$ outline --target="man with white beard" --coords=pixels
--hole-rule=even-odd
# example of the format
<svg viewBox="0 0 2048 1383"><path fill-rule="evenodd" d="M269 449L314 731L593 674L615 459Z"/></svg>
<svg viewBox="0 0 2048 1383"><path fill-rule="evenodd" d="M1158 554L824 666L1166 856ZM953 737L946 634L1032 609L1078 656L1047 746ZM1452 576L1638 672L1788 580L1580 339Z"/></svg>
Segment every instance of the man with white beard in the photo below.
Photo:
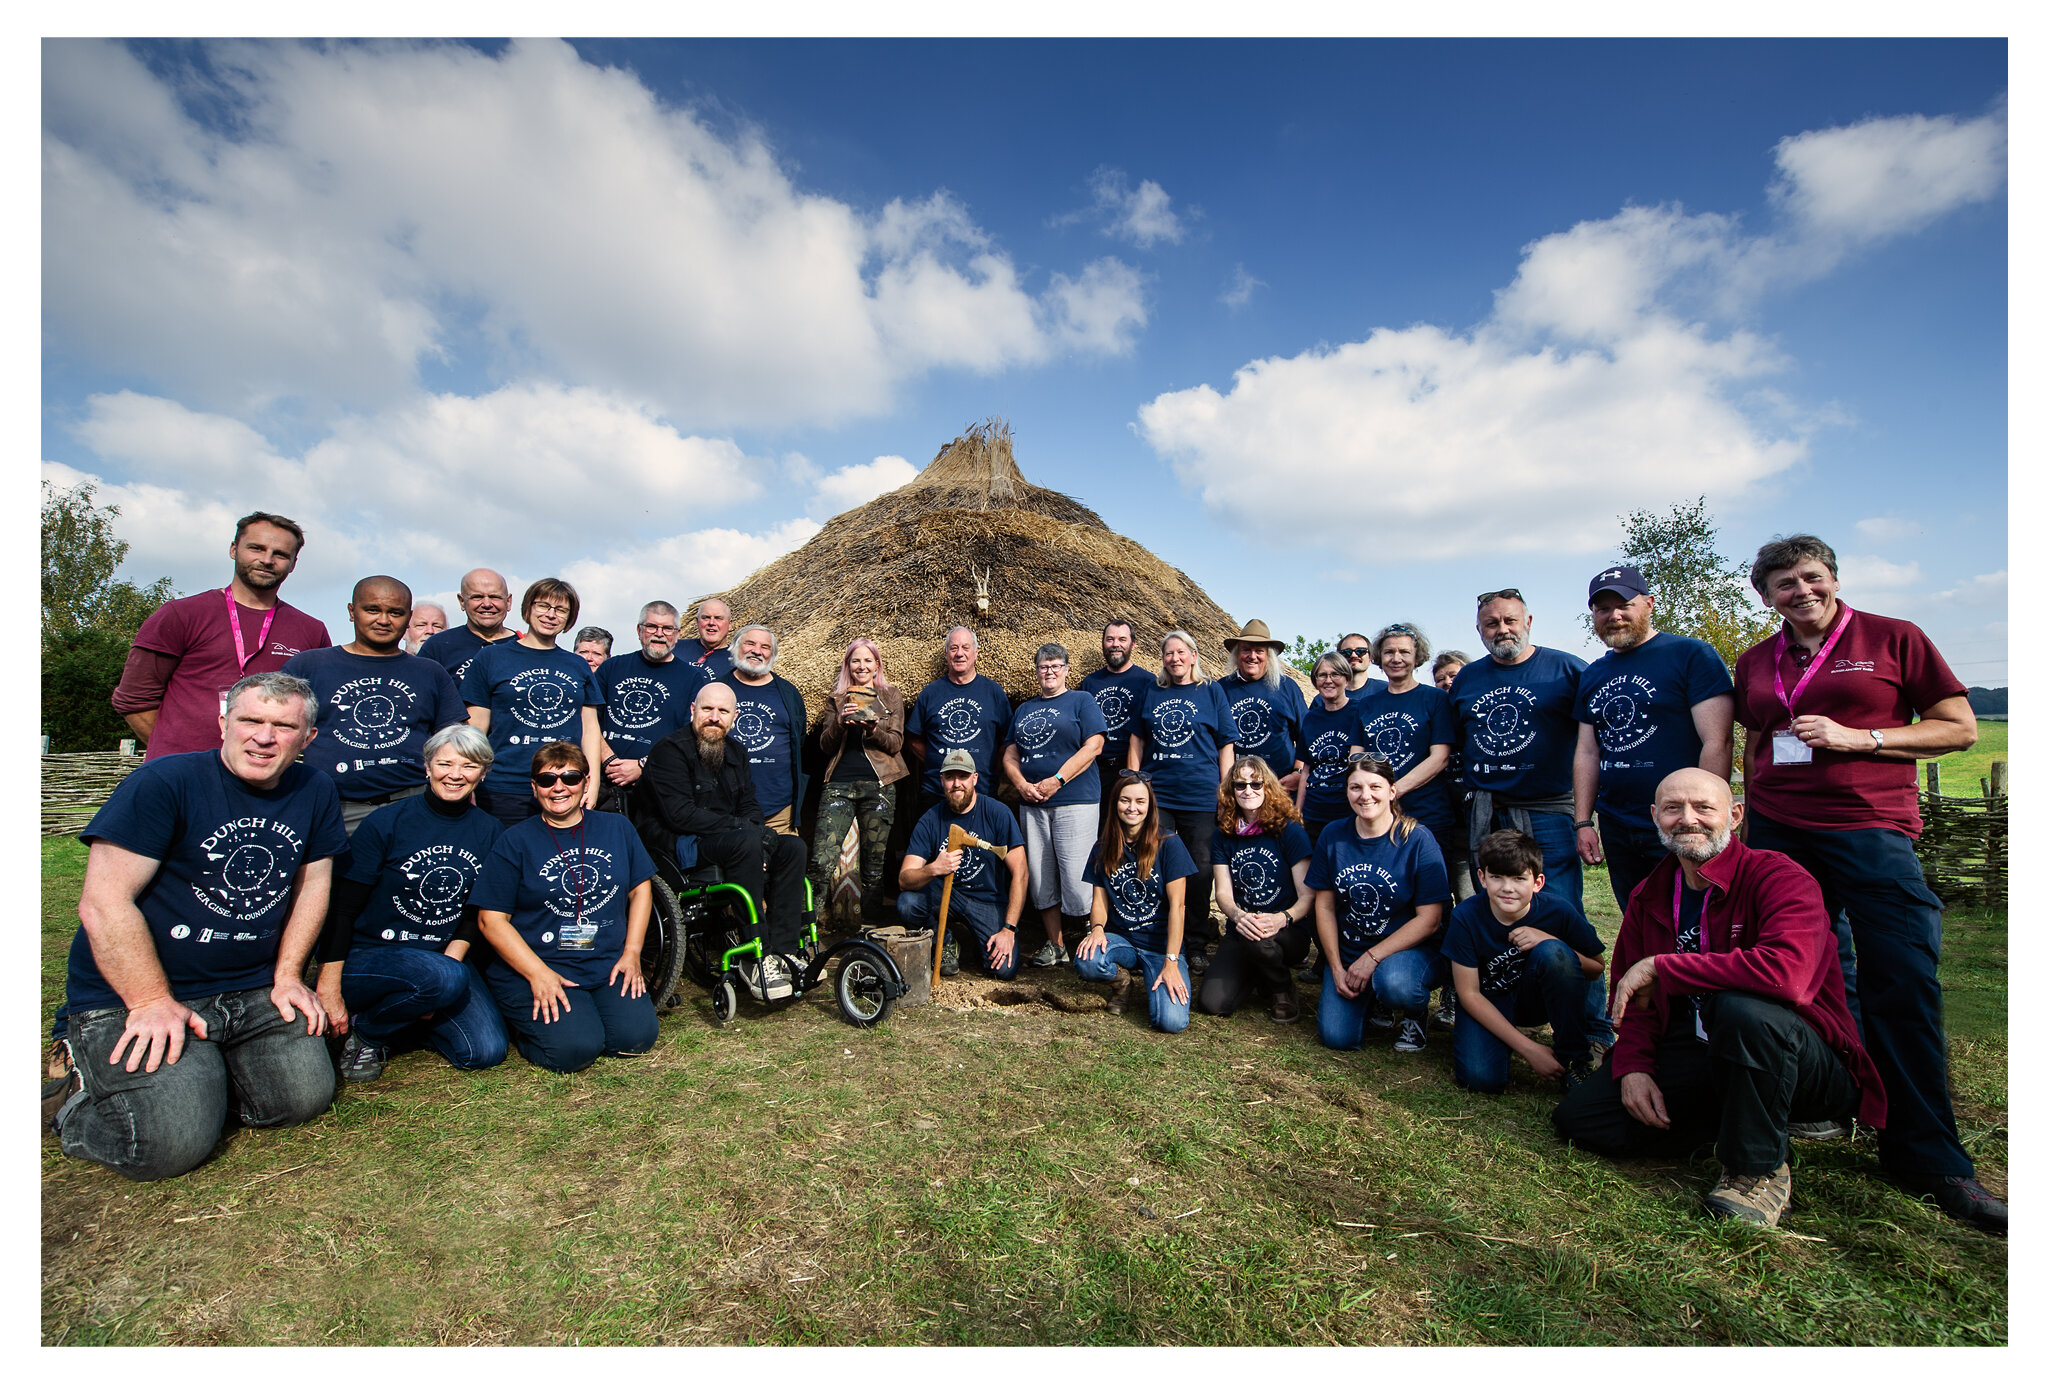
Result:
<svg viewBox="0 0 2048 1383"><path fill-rule="evenodd" d="M1791 1200L1790 1123L1854 1117L1875 1128L1885 1124L1885 1089L1849 1015L1832 929L1817 882L1787 855L1747 847L1732 835L1743 815L1724 778L1690 767L1668 775L1657 788L1653 812L1658 833L1671 853L1643 882L1629 902L1613 952L1611 1010L1618 1036L1610 1062L1563 1097L1551 1118L1559 1136L1605 1156L1683 1156L1711 1141L1722 1172L1705 1201L1711 1214L1774 1226Z"/></svg>
<svg viewBox="0 0 2048 1383"><path fill-rule="evenodd" d="M751 623L735 631L731 639L734 667L718 680L732 687L738 710L731 737L747 752L759 805L768 825L781 834L795 836L806 785L801 759L808 716L804 698L793 683L773 671L779 652L778 638L765 626Z"/></svg>

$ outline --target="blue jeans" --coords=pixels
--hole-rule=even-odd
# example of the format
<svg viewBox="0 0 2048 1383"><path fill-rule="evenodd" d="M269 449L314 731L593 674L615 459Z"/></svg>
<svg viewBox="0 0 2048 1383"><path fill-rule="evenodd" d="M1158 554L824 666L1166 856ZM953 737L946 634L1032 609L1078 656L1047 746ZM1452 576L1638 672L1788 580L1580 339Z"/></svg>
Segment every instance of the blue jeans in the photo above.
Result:
<svg viewBox="0 0 2048 1383"><path fill-rule="evenodd" d="M565 990L570 1007L550 1023L533 1017L532 989L523 977L501 962L493 965L487 983L519 1052L532 1064L559 1073L579 1071L594 1063L599 1056L630 1056L645 1053L658 1038L658 1019L651 998L645 993L634 999L621 996L618 981Z"/></svg>
<svg viewBox="0 0 2048 1383"><path fill-rule="evenodd" d="M406 946L357 945L347 956L340 983L353 1030L365 1042L388 1047L430 1046L458 1069L482 1069L498 1065L506 1055L509 1039L497 1006L477 970L440 952Z"/></svg>
<svg viewBox="0 0 2048 1383"><path fill-rule="evenodd" d="M1430 990L1444 983L1448 968L1436 946L1418 946L1386 956L1374 970L1370 982L1370 992L1398 1014L1419 1019L1425 1014ZM1339 1050L1360 1049L1368 1016L1368 997L1345 998L1337 989L1335 970L1342 963L1340 957L1329 957L1317 1014L1318 1039L1327 1047Z"/></svg>
<svg viewBox="0 0 2048 1383"><path fill-rule="evenodd" d="M201 1040L188 1031L181 1056L152 1073L107 1062L127 1023L127 1009L118 1007L71 1013L69 1040L84 1087L59 1112L60 1141L67 1154L98 1163L132 1180L153 1181L181 1175L200 1164L217 1144L231 1112L249 1127L278 1127L305 1122L324 1112L335 1094L335 1072L323 1038L307 1034L305 1017L283 1020L265 987L201 998L186 1005L207 1024L208 1036Z"/></svg>
<svg viewBox="0 0 2048 1383"><path fill-rule="evenodd" d="M1892 1171L1973 1176L1973 1162L1959 1143L1950 1099L1942 996L1938 973L1942 923L1941 902L1927 886L1911 841L1902 832L1881 828L1825 832L1792 827L1751 811L1746 839L1750 847L1784 852L1818 880L1836 934L1848 1004L1884 1086L1889 1110L1878 1144L1880 1164Z"/></svg>
<svg viewBox="0 0 2048 1383"><path fill-rule="evenodd" d="M1553 1052L1560 1061L1583 1060L1590 1056L1586 1000L1589 983L1576 952L1565 941L1546 940L1526 955L1521 979L1510 992L1486 996L1512 1025L1531 1026L1548 1022L1553 1030ZM1483 1026L1468 1007L1462 1007L1453 1034L1453 1076L1459 1086L1491 1095L1505 1090L1509 1082L1511 1050L1505 1042Z"/></svg>
<svg viewBox="0 0 2048 1383"><path fill-rule="evenodd" d="M948 931L957 928L972 936L971 945L964 937L960 949L962 959L993 978L1010 979L1017 971L1018 951L1014 939L1009 960L1001 968L991 964L987 948L988 942L1002 926L1002 909L1000 905L956 890L948 909ZM934 880L924 890L900 892L896 905L898 916L905 928L935 928L942 880Z"/></svg>
<svg viewBox="0 0 2048 1383"><path fill-rule="evenodd" d="M1177 1034L1187 1027L1190 1017L1190 999L1173 999L1164 984L1158 982L1166 967L1167 959L1164 953L1140 949L1122 934L1112 931L1105 933L1105 950L1084 957L1077 951L1073 959L1074 969L1081 978L1096 981L1115 980L1119 968L1141 972L1146 991L1150 1022L1157 1031ZM1184 987L1190 986L1190 974L1185 956L1176 956L1173 961ZM1192 998L1192 988L1186 990Z"/></svg>
<svg viewBox="0 0 2048 1383"><path fill-rule="evenodd" d="M1617 820L1611 822L1603 813L1599 821L1599 834L1608 869L1610 884L1618 905L1625 911L1635 888L1670 853L1662 844L1654 828L1633 826Z"/></svg>

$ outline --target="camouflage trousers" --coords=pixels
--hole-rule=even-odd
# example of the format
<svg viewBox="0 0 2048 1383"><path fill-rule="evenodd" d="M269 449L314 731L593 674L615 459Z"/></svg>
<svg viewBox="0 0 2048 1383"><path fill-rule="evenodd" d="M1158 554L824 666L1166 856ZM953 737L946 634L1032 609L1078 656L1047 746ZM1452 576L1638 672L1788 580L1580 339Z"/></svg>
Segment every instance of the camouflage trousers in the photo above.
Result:
<svg viewBox="0 0 2048 1383"><path fill-rule="evenodd" d="M859 872L861 922L868 926L882 926L893 920L883 909L885 855L894 820L896 784L884 785L873 779L830 781L823 786L817 814L811 865L813 892L821 915L826 911L839 862L841 845L851 825L859 823Z"/></svg>

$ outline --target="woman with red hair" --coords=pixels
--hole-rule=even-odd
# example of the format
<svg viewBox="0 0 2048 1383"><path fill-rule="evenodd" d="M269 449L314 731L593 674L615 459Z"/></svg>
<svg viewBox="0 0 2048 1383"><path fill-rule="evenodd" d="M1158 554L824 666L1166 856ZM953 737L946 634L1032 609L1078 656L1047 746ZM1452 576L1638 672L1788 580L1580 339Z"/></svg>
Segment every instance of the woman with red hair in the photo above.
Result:
<svg viewBox="0 0 2048 1383"><path fill-rule="evenodd" d="M909 774L901 754L905 714L901 694L887 679L881 650L871 639L857 638L847 647L820 733L821 747L830 759L824 771L811 860L813 895L820 909L827 904L843 841L851 825L859 824L861 921L863 928L881 927L891 921L883 906L884 859L894 819L896 783Z"/></svg>

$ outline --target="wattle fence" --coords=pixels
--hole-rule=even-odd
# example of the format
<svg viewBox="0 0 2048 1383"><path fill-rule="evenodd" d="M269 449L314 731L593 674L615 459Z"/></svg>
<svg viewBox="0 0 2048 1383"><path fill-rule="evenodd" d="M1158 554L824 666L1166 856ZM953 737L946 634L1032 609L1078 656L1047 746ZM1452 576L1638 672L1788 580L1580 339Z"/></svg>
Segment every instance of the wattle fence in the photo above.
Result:
<svg viewBox="0 0 2048 1383"><path fill-rule="evenodd" d="M75 834L85 826L123 778L144 761L140 753L118 752L104 753L44 754L41 759L41 834L48 837Z"/></svg>
<svg viewBox="0 0 2048 1383"><path fill-rule="evenodd" d="M1939 762L1930 762L1927 767L1927 789L1919 795L1924 828L1916 849L1929 886L1948 906L1963 904L2004 908L2007 898L2008 803L2006 762L1994 760L1990 777L1979 780L1979 797L1943 796Z"/></svg>

